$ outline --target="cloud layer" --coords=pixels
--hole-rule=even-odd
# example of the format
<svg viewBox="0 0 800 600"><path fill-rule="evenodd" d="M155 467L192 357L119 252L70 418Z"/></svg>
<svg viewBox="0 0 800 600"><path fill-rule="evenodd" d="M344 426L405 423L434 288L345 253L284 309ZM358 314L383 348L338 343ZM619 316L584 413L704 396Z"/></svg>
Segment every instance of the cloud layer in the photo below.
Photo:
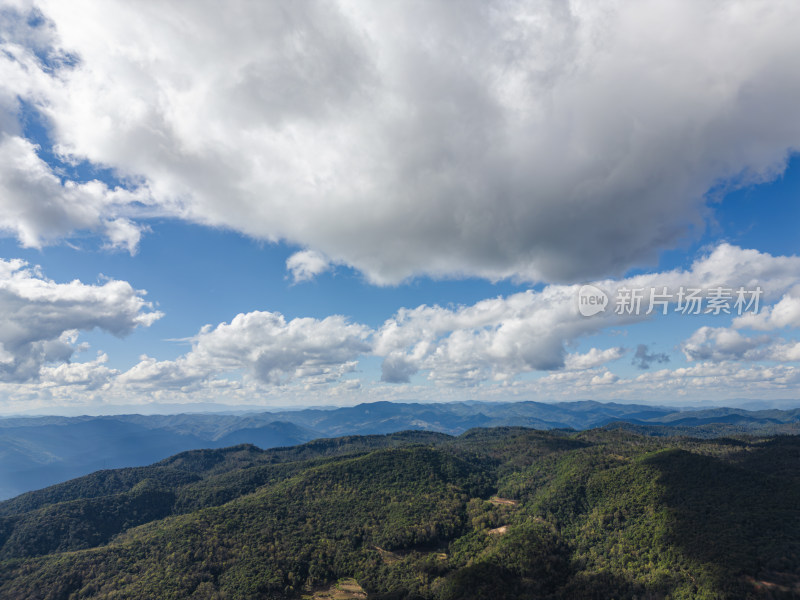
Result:
<svg viewBox="0 0 800 600"><path fill-rule="evenodd" d="M541 289L490 299L466 306L446 307L424 305L399 311L375 330L337 315L322 319L300 318L289 320L277 313L261 311L239 314L228 323L204 327L191 340L191 350L175 360L159 360L145 355L132 369L115 376L113 387L148 394L248 389L254 395L269 393L277 388L308 390L323 383L326 390L341 384L357 389L366 382L353 379L361 359L377 356L382 362L380 380L368 384L417 390L427 380L436 390L472 389L521 390L520 385L535 385L523 377L532 374L538 390L556 390L559 386L573 390L605 389L623 395L636 384L673 385L684 376L698 386L707 380L702 374L738 362L771 361L789 363L800 361L800 344L763 333L749 335L744 328L703 326L682 343L681 350L696 366L656 372L626 380L608 370L608 366L630 352L621 346L574 351L579 342L599 333L663 317L658 310L649 314L644 305L638 313L619 313L611 303L605 312L587 318L578 311L578 285L553 285ZM647 274L621 280L596 281L596 285L614 297L621 288L653 288L673 290L692 287L708 289L719 285L761 287L768 305L764 314L772 315L793 292L800 275L800 257L776 257L723 244L697 259L689 269ZM632 363L642 369L669 362L669 356L640 344L631 352ZM73 372L51 373L66 381L93 380L73 365ZM98 359L90 370L106 373L108 368ZM760 365L745 368L751 373L770 374ZM717 316L730 324L739 323L734 314ZM677 294L666 307L671 314L677 309ZM780 367L790 375L795 367Z"/></svg>
<svg viewBox="0 0 800 600"><path fill-rule="evenodd" d="M78 332L98 329L120 336L128 334L137 326L149 326L163 314L152 309L152 305L144 300L144 292L134 290L128 282L111 280L95 285L88 285L76 280L68 283L57 283L44 277L40 271L19 260L0 260L0 381L11 382L39 381L44 365L67 363L78 348L76 344ZM55 378L65 382L91 379L83 378L65 366L61 371L50 372Z"/></svg>
<svg viewBox="0 0 800 600"><path fill-rule="evenodd" d="M40 248L45 244L82 230L98 232L106 238L108 247L135 253L140 240L142 227L119 215L124 213L127 205L148 199L142 190L130 191L120 188L112 189L97 180L84 183L62 182L45 162L37 156L35 146L28 140L18 136L0 135L0 230L15 235L22 246Z"/></svg>
<svg viewBox="0 0 800 600"><path fill-rule="evenodd" d="M299 284L343 264L359 270L373 284L394 284L413 276L508 278L545 284L538 289L461 306L418 306L401 309L373 329L342 316L294 320L266 310L249 311L192 333L190 350L173 361L147 356L122 373L105 356L75 363L81 332L97 328L121 336L162 316L126 281L56 283L21 261L0 261L0 394L67 394L70 388L108 396L205 394L208 398L295 393L401 398L470 393L489 395L585 393L634 396L642 390L787 389L799 381L800 257L775 256L722 243L708 250L689 268L622 278L630 267L653 264L660 253L704 229L718 200L735 187L775 179L800 145L799 3L789 2L679 0L668 5L653 0L538 2L519 0L395 3L343 0L328 2L160 2L13 0L0 9L0 233L35 248L89 232L102 237L105 247L136 253L152 215L229 228L261 240L284 241L297 250L286 262L287 277ZM674 296L680 288L761 287L763 311L700 325L673 347L689 364L666 369L667 349L591 337L662 315L577 312L578 284L587 280L614 299L624 288L659 289ZM380 381L359 376L359 360L380 367Z"/></svg>
<svg viewBox="0 0 800 600"><path fill-rule="evenodd" d="M568 347L579 339L615 327L622 327L652 319L664 310L673 314L677 308L680 290L699 289L707 302L708 291L723 286L734 289L762 290L761 302L777 302L774 309L766 311L768 324L777 309L779 315L791 314L787 293L794 289L800 274L800 257L778 257L725 244L721 244L693 263L689 269L645 274L619 280L608 280L593 282L612 299L605 311L590 317L583 317L578 310L579 285L550 285L538 292L529 291L502 298L488 299L471 306L449 308L423 306L398 312L375 333L374 353L385 357L382 380L396 383L409 381L413 374L425 370L431 379L448 384L466 385L489 381L505 381L526 372L597 367L623 356L620 348L595 349L583 355L568 354ZM696 360L720 357L705 349L705 330L700 330L683 347L687 357ZM645 290L639 312L618 312L616 300L625 289ZM648 352L647 346L641 345L634 354L634 363L643 368L669 360L665 354ZM650 290L671 296L664 307L658 306L648 315ZM737 323L748 322L742 317Z"/></svg>
<svg viewBox="0 0 800 600"><path fill-rule="evenodd" d="M580 314L578 300L580 285L555 285L463 306L421 306L400 310L375 329L340 316L287 319L277 312L257 311L236 315L230 322L206 326L189 339L191 350L173 360L144 356L124 373L109 366L105 353L88 362L71 362L72 354L82 349L78 332L98 328L121 336L160 317L127 282L108 281L101 284L55 283L21 261L0 261L0 375L0 393L16 398L41 397L75 398L76 389L83 397L124 402L146 398L164 401L209 400L323 403L382 399L458 400L465 393L480 399L539 398L666 398L670 400L694 394L774 394L793 389L800 380L800 345L793 308L800 278L800 256L775 256L722 243L697 259L689 268L592 282L614 299L620 290L639 288L666 289L675 296L667 304L668 317L643 305L638 313L618 312L612 299L605 311L589 317ZM762 288L763 311L753 317L722 313L708 317L721 326L702 325L679 345L689 365L660 369L671 357L642 343L632 350L616 344L605 347L588 344L613 340L594 336L653 320L702 318L676 314L679 288L712 289L716 286ZM363 361L381 361L380 376L364 373ZM620 359L627 355L646 372L639 374Z"/></svg>
<svg viewBox="0 0 800 600"><path fill-rule="evenodd" d="M300 318L288 321L278 313L256 311L238 315L229 323L222 323L216 327L206 326L193 338L191 351L174 361L159 361L145 356L140 363L119 377L122 384L156 389L165 388L188 388L219 375L239 371L263 384L280 385L297 379L306 384L331 383L354 369L357 357L370 351L366 341L369 331L365 326L350 323L341 316L331 316L322 320Z"/></svg>
<svg viewBox="0 0 800 600"><path fill-rule="evenodd" d="M18 96L47 117L56 149L66 160L83 160L114 169L133 191L130 196L95 188L88 204L74 201L81 185L55 187L30 154L9 198L39 197L41 185L51 186L49 214L63 215L56 223L17 212L0 225L30 246L84 227L107 233L111 245L134 249L137 241L136 203L147 197L151 209L201 223L230 227L258 238L287 241L362 271L374 283L394 283L418 274L563 281L619 275L631 266L654 262L658 252L704 226L709 191L772 178L783 170L788 153L800 147L800 73L795 66L800 44L794 25L800 17L800 4L789 2L636 1L547 3L516 1L425 2L406 4L347 1L325 3L175 2L42 2L18 2L17 18L8 18L0 61L0 126L10 135L20 135ZM301 254L289 268L299 281L324 267ZM34 3L43 19L26 18ZM3 144L24 143L8 136Z"/></svg>

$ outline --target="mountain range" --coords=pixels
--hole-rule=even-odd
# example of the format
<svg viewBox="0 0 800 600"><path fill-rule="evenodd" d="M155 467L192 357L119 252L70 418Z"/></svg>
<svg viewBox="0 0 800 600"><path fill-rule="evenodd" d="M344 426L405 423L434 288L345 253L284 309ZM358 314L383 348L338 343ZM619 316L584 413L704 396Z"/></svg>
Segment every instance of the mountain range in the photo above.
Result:
<svg viewBox="0 0 800 600"><path fill-rule="evenodd" d="M688 435L705 438L746 432L765 435L800 432L800 409L751 411L738 408L678 409L672 407L587 401L562 403L525 402L508 403L465 402L432 404L377 402L342 408L232 414L125 415L65 417L53 416L0 418L0 500L99 470L146 465L182 451L203 448L221 448L248 442L263 449L290 446L315 439L352 435L386 434L406 430L435 431L456 436L474 427L520 426L536 429L567 429L582 430L599 427L623 427L650 435Z"/></svg>

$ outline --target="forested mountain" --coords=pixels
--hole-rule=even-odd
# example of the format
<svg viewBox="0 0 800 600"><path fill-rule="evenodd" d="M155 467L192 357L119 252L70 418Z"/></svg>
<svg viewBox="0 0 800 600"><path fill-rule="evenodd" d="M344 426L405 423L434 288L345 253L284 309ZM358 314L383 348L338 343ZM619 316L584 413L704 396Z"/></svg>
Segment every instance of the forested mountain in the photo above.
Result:
<svg viewBox="0 0 800 600"><path fill-rule="evenodd" d="M343 580L339 597L359 597L359 585L372 599L567 598L794 598L800 593L800 437L705 439L643 435L612 427L581 432L514 428L472 429L458 436L420 431L319 440L293 447L265 450L249 445L182 453L147 467L102 471L0 503L0 598L321 598L336 580Z"/></svg>
<svg viewBox="0 0 800 600"><path fill-rule="evenodd" d="M145 465L171 454L198 448L220 448L246 442L265 448L299 444L316 438L360 434L382 434L405 430L437 431L457 435L473 427L522 426L539 429L567 428L584 429L625 422L645 433L713 436L747 432L762 435L800 432L800 410L770 410L752 411L724 408L679 411L664 407L584 401L552 404L535 402L491 403L470 402L430 404L376 402L352 407L243 414L122 415L97 417L33 417L0 419L0 499L103 469Z"/></svg>

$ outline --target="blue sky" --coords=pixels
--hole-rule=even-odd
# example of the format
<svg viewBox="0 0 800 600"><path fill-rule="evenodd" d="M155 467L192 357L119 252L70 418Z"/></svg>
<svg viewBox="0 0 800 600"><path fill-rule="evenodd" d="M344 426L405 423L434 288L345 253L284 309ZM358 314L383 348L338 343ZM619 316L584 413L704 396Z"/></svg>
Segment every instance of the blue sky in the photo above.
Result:
<svg viewBox="0 0 800 600"><path fill-rule="evenodd" d="M342 405L375 400L614 400L686 405L760 400L782 406L800 402L800 262L796 230L800 222L800 109L793 100L799 76L792 64L800 45L789 26L799 9L781 5L764 12L752 3L678 3L668 15L659 3L570 4L567 11L534 3L466 5L455 20L449 3L408 8L359 3L249 5L222 14L212 5L143 4L141 11L116 2L68 9L56 2L14 2L2 8L0 82L0 413L109 411L204 403L256 406ZM663 288L674 294L683 287L764 289L758 314L680 315L671 302L668 316L615 315L613 294L622 287ZM609 292L612 304L599 316L578 314L578 288L587 282ZM747 30L748 14L763 26Z"/></svg>

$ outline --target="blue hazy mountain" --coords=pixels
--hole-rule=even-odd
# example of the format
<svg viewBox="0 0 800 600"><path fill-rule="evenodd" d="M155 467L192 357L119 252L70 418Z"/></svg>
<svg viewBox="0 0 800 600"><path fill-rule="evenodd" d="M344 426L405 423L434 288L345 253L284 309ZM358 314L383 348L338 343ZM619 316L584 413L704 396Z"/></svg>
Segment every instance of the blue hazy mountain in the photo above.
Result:
<svg viewBox="0 0 800 600"><path fill-rule="evenodd" d="M471 402L428 404L379 402L341 408L236 414L123 415L91 417L24 417L0 419L0 498L6 498L103 469L145 465L183 451L202 448L220 448L245 443L265 448L296 445L316 438L390 433L407 430L435 431L455 435L476 427L520 426L538 429L587 429L606 426L624 426L653 434L664 433L694 435L705 437L741 432L766 433L795 433L800 426L800 410L749 410L726 408L679 410L671 407L586 401L559 403L526 402L492 403Z"/></svg>
<svg viewBox="0 0 800 600"><path fill-rule="evenodd" d="M0 421L0 498L7 498L29 490L36 489L102 469L111 469L149 464L182 451L201 448L218 448L248 442L264 448L295 445L321 436L295 424L275 421L255 423L245 418L237 428L224 416L214 416L213 420L221 423L216 427L212 426L208 415L177 415L168 417L98 417L52 418L34 419L5 419Z"/></svg>

